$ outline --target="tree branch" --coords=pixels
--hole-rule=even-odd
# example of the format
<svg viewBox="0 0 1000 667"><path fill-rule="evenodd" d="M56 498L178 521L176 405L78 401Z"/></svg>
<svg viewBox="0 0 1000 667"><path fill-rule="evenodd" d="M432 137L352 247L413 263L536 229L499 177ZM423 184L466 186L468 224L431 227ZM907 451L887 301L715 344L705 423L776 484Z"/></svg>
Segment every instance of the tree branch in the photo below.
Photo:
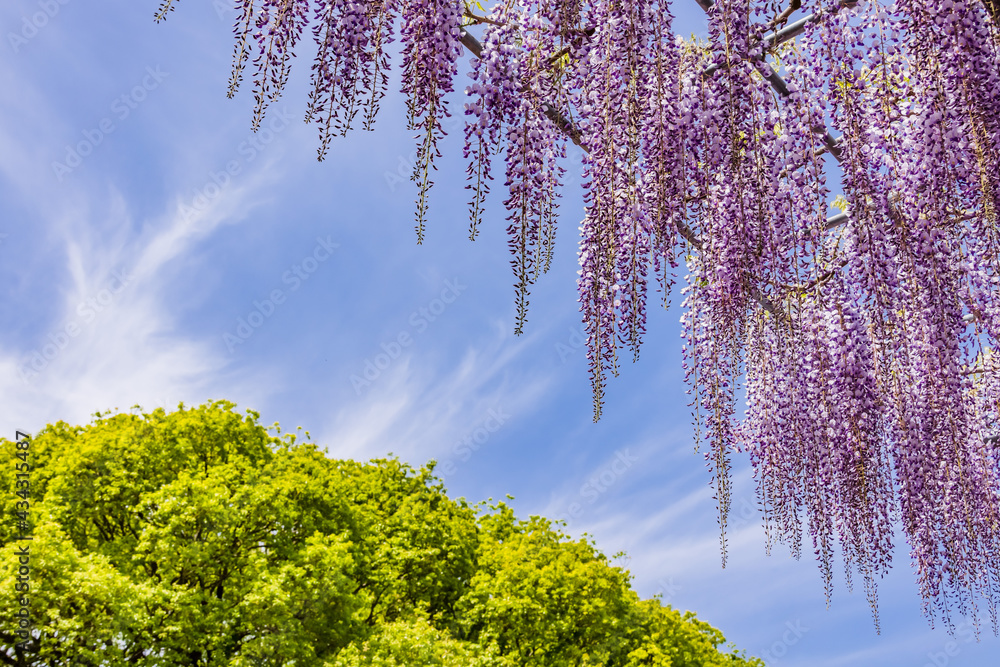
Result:
<svg viewBox="0 0 1000 667"><path fill-rule="evenodd" d="M770 30L779 25L784 26L794 12L801 8L801 0L791 0L788 8L786 9L773 20L769 26Z"/></svg>
<svg viewBox="0 0 1000 667"><path fill-rule="evenodd" d="M476 15L466 8L463 13L463 17L469 19L474 24L489 24L499 26L503 26L505 24L486 17Z"/></svg>
<svg viewBox="0 0 1000 667"><path fill-rule="evenodd" d="M983 3L997 28L1000 29L1000 0L983 0Z"/></svg>
<svg viewBox="0 0 1000 667"><path fill-rule="evenodd" d="M576 145L587 150L582 143L582 136L578 129L574 127L571 121L554 105L544 100L540 105L543 114L548 118ZM477 39L463 28L460 34L460 41L476 58L482 58L482 45Z"/></svg>

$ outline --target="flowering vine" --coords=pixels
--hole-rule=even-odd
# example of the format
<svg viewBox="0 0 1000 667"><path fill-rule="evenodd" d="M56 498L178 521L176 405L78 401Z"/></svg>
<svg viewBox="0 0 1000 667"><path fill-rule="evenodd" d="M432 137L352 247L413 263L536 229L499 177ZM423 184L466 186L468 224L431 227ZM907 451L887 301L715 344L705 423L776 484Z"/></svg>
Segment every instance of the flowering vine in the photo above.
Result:
<svg viewBox="0 0 1000 667"><path fill-rule="evenodd" d="M684 368L718 507L724 565L732 456L745 452L753 467L769 542L785 542L796 556L812 548L829 597L838 550L849 578L859 576L877 618L877 582L891 565L893 528L899 526L906 538L927 615L950 626L955 614L977 614L984 602L996 631L1000 578L1000 232L1000 21L997 0L695 0L708 13L708 39L686 41L673 34L670 0L498 0L487 8L456 0L238 0L231 95L252 56L256 128L289 79L290 59L307 24L318 45L306 118L320 128L320 160L361 115L370 130L387 89L391 51L399 50L409 129L416 133L417 239L423 241L429 187L463 45L473 53L464 109L471 238L476 237L502 156L507 230L517 301L516 333L524 329L530 287L551 263L568 140L583 147L585 217L580 226L578 299L586 330L595 419L600 418L609 374L616 374L622 349L637 357L644 334L650 281L658 279L667 299L682 261ZM157 21L173 9L173 0L162 0ZM828 183L835 162L840 185ZM829 211L834 190L841 213Z"/></svg>

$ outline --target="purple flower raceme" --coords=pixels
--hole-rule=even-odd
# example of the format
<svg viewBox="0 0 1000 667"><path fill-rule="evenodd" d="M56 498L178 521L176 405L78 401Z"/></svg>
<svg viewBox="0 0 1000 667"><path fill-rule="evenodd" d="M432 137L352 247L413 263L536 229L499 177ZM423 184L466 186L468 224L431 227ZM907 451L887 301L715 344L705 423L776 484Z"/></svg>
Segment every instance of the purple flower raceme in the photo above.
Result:
<svg viewBox="0 0 1000 667"><path fill-rule="evenodd" d="M427 193L433 182L430 177L434 159L439 155L437 142L445 133L441 123L449 114L445 95L452 92L457 69L456 60L461 53L460 32L461 7L458 0L404 0L400 11L402 24L399 35L403 45L402 68L402 92L408 96L407 107L408 129L419 131L417 157L413 177L419 188L417 203L417 242L422 244L427 208Z"/></svg>
<svg viewBox="0 0 1000 667"><path fill-rule="evenodd" d="M876 583L890 566L893 500L890 462L885 440L882 413L869 337L855 305L842 286L832 282L822 294L810 294L801 299L799 326L793 333L761 319L752 365L748 363L748 415L742 434L751 455L764 508L765 524L774 526L768 535L789 542L796 556L800 551L800 520L806 523L820 564L828 598L831 592L834 546L839 541L849 581L852 568L859 570L874 613L876 609Z"/></svg>
<svg viewBox="0 0 1000 667"><path fill-rule="evenodd" d="M254 81L254 93L256 101L252 126L255 131L259 127L268 106L280 96L288 80L294 49L308 20L310 1L306 0L262 0L256 19L257 31L254 36L258 44L258 54L254 61L257 71Z"/></svg>
<svg viewBox="0 0 1000 667"><path fill-rule="evenodd" d="M540 114L530 95L525 95L521 103L522 123L510 126L507 131L507 178L505 183L511 196L503 202L508 213L508 246L513 257L511 264L516 278L517 314L515 333L521 334L526 318L529 289L540 273L546 272L551 262L555 231L558 191L564 169L556 159L564 156L564 139L548 119Z"/></svg>
<svg viewBox="0 0 1000 667"><path fill-rule="evenodd" d="M233 63L227 96L232 99L242 81L243 70L250 54L251 48L251 39L256 22L255 15L255 0L236 0L235 4L238 14L233 30L236 40L234 48Z"/></svg>
<svg viewBox="0 0 1000 667"><path fill-rule="evenodd" d="M730 478L732 452L737 449L739 432L734 421L736 394L733 367L739 360L739 340L731 336L731 331L720 325L713 312L707 272L699 257L691 255L688 261L687 285L683 290L685 312L681 319L683 336L685 340L683 365L696 420L696 445L706 444L709 449L704 456L712 477L711 483L719 509L720 544L723 568L728 560L726 526L731 503Z"/></svg>
<svg viewBox="0 0 1000 667"><path fill-rule="evenodd" d="M472 100L466 104L466 116L464 157L470 161L467 172L470 182L466 187L474 192L470 205L470 239L475 239L482 219L484 201L489 192L492 178L492 157L501 151L505 127L519 122L520 94L523 85L519 51L515 44L521 39L519 22L524 17L518 6L512 2L497 3L489 17L483 35L481 56L474 60L470 78L472 82L464 91Z"/></svg>
<svg viewBox="0 0 1000 667"><path fill-rule="evenodd" d="M680 50L670 30L671 18L666 2L610 0L591 4L588 47L575 64L570 77L587 152L584 161L586 215L581 228L579 296L589 342L588 349L595 403L595 419L600 416L607 371L617 374L618 344L626 345L636 358L645 329L648 276L650 268L663 270L663 284L671 284L664 267L674 267L679 226L684 226L684 155L677 150L676 140L682 131L679 89Z"/></svg>
<svg viewBox="0 0 1000 667"><path fill-rule="evenodd" d="M364 107L364 127L371 130L380 99L384 96L388 83L387 71L389 66L387 47L393 39L392 4L384 0L324 0L315 7L315 24L313 31L318 47L312 75L313 90L310 94L306 120L319 124L321 142L318 152L319 159L323 159L334 134L346 135L357 113Z"/></svg>

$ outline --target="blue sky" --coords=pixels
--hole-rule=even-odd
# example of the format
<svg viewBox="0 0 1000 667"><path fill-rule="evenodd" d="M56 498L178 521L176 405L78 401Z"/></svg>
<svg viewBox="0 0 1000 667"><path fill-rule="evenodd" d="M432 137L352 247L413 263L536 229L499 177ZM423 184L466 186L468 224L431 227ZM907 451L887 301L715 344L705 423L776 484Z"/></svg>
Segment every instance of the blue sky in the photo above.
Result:
<svg viewBox="0 0 1000 667"><path fill-rule="evenodd" d="M611 381L603 419L595 425L576 303L576 242L582 214L578 156L571 156L554 267L534 288L525 335L513 336L515 310L500 196L493 198L478 241L469 242L460 131L444 140L423 246L416 245L413 218L415 188L406 178L415 142L405 129L403 97L390 93L374 131L336 140L325 162L316 162L317 133L304 123L310 46L302 46L285 96L270 111L259 134L250 133L253 99L249 87L227 100L233 12L217 11L212 2L183 0L165 24L153 24L156 0L86 3L81 0L7 0L0 9L3 40L0 68L0 256L3 328L0 337L0 430L6 437L59 419L85 424L96 410L167 407L226 397L289 430L301 425L334 456L365 459L392 452L417 465L436 458L450 493L474 501L511 494L516 512L566 519L572 535L588 532L607 555L619 552L644 597L659 592L675 607L694 610L750 654L769 657L772 665L994 665L1000 642L987 632L977 644L963 624L954 640L923 618L905 543L880 591L882 635L876 635L863 591L848 592L840 575L828 609L818 569L812 560L794 561L780 544L766 557L748 463L737 459L727 569L721 569L714 506L702 457L695 453L680 363L679 309L653 309L641 358ZM678 32L705 34L705 22L694 0L676 5Z"/></svg>

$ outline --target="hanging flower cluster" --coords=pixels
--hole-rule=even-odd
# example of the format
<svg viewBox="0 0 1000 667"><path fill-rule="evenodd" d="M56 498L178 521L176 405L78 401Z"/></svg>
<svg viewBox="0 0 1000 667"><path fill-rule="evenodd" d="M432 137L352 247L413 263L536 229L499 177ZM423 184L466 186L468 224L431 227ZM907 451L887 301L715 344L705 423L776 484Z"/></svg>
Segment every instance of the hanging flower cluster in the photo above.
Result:
<svg viewBox="0 0 1000 667"><path fill-rule="evenodd" d="M529 288L551 265L560 186L565 169L558 161L565 153L566 136L545 112L560 93L559 81L549 67L550 54L556 53L565 43L559 28L566 8L549 0L507 0L496 5L489 17L482 17L485 27L481 52L473 64L472 83L465 92L474 100L466 105L467 123L464 155L470 160L468 171L473 198L470 204L471 225L470 238L475 238L492 176L491 157L506 150L506 185L509 195L503 203L508 213L508 242L515 279L517 314L515 332L521 334L527 313Z"/></svg>
<svg viewBox="0 0 1000 667"><path fill-rule="evenodd" d="M317 47L307 119L320 126L320 159L361 114L369 130L387 89L390 48L400 52L409 126L417 135L417 235L422 241L429 187L463 45L474 54L466 92L464 142L473 239L502 156L508 241L515 280L518 334L525 323L530 286L550 266L567 141L583 147L585 219L581 223L579 301L587 333L595 419L601 415L607 378L618 371L620 349L639 355L652 279L669 295L678 262L684 261L684 366L718 504L724 563L732 455L746 452L753 466L769 540L785 542L797 557L808 539L830 595L836 551L860 578L875 612L877 582L891 564L893 528L905 534L928 616L951 626L955 613L977 615L984 601L996 629L1000 579L1000 190L1000 23L997 0L786 0L696 0L709 17L708 40L688 42L673 34L669 0L497 0L487 8L456 0L237 0L232 95L253 56L256 126L288 80L290 61L304 28L311 23ZM842 214L831 216L829 174L838 174ZM158 20L173 7L163 0Z"/></svg>
<svg viewBox="0 0 1000 667"><path fill-rule="evenodd" d="M364 108L364 128L370 130L387 87L389 62L386 48L392 41L394 29L386 0L366 0L355 2L321 2L315 8L315 23L313 31L318 47L312 78L313 85L305 120L316 122L320 128L320 146L318 156L320 160L324 158L334 134L345 136L360 108Z"/></svg>
<svg viewBox="0 0 1000 667"><path fill-rule="evenodd" d="M402 92L408 96L408 129L419 131L417 154L413 177L419 188L417 204L417 242L422 243L427 207L427 193L433 183L430 179L434 158L438 156L437 142L445 134L441 122L450 114L443 96L453 91L453 80L457 72L456 61L461 53L460 36L460 7L454 0L402 0L400 37L403 43L402 67L403 73Z"/></svg>
<svg viewBox="0 0 1000 667"><path fill-rule="evenodd" d="M852 567L861 572L869 600L876 613L876 584L891 562L893 497L890 462L872 351L865 323L853 300L838 279L820 293L801 299L795 334L760 317L750 324L754 343L747 365L748 415L742 427L756 475L769 539L787 540L794 555L801 554L801 525L806 524L830 599L835 543L840 540L849 583Z"/></svg>

